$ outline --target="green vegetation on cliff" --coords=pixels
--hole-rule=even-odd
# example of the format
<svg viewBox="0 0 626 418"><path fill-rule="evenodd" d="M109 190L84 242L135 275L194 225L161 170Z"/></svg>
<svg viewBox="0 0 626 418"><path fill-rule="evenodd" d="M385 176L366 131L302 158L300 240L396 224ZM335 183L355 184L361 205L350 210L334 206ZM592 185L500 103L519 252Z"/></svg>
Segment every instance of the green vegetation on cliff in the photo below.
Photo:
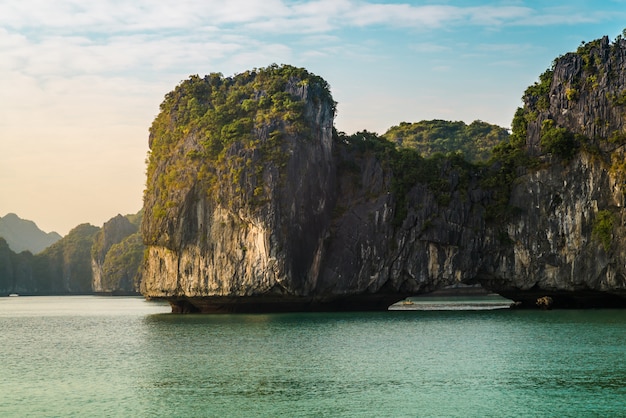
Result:
<svg viewBox="0 0 626 418"><path fill-rule="evenodd" d="M100 293L109 293L126 294L138 292L144 251L139 227L143 214L143 210L136 214L123 216L118 215L107 221L96 235L91 250L91 257L93 273L93 291Z"/></svg>
<svg viewBox="0 0 626 418"><path fill-rule="evenodd" d="M112 293L129 293L138 292L140 287L141 271L145 248L143 244L141 234L138 232L128 236L118 243L112 245L106 255L102 268L102 272L103 278L106 278L107 284L106 290Z"/></svg>
<svg viewBox="0 0 626 418"><path fill-rule="evenodd" d="M590 124L587 118L570 119L580 111L579 101L589 100L589 93L611 82L610 57L606 53L606 41L602 39L582 44L577 51L558 58L522 95L524 106L517 109L513 119L511 133L505 129L479 120L470 123L435 120L412 123L402 122L381 136L365 131L351 135L339 134L340 141L364 152L373 152L393 173L392 190L398 202L397 221L406 213L403 195L419 182L434 192L438 202L445 205L455 190L460 190L470 176L479 178L483 187L493 193L487 212L490 220L504 220L516 210L509 206L510 192L517 178L527 170L534 170L544 163L546 154L568 162L581 150L594 150L594 138L590 139L587 133L591 128L599 137L621 143L626 134L610 127L616 123L610 118L595 117ZM300 68L274 65L229 77L214 73L204 77L192 76L168 93L150 130L150 150L146 196L152 197L150 219L164 218L170 210L179 207L190 188L197 187L219 200L223 190L228 189L226 204L230 206L246 203L251 207L263 201L271 191L265 184L267 166L278 167L279 176L288 152L284 147L284 135L292 135L302 140L309 138L310 129L304 117L307 89L314 87L314 98L324 97L333 103L328 85L323 79ZM626 95L623 90L608 91L604 97L611 106L621 106ZM619 37L609 48L612 55L624 41ZM446 176L452 172L461 182L452 184ZM350 162L342 161L342 167L350 166Z"/></svg>
<svg viewBox="0 0 626 418"><path fill-rule="evenodd" d="M601 210L596 213L596 217L593 224L592 237L603 245L603 248L608 252L612 246L615 218L612 212L608 210Z"/></svg>
<svg viewBox="0 0 626 418"><path fill-rule="evenodd" d="M161 111L150 128L150 153L148 162L146 195L162 196L152 208L151 216L158 218L163 217L169 209L181 203L175 191L188 189L198 182L212 195L219 198L219 188L226 182L243 192L243 181L252 184L253 196L245 196L257 202L263 199L264 190L263 177L264 163L271 162L280 167L285 163L286 151L283 147L283 135L295 135L301 138L309 138L311 127L306 124L303 97L312 92L314 100L331 97L328 84L320 77L314 75L301 68L285 65L275 65L246 72L227 78L216 72L203 77L193 76L178 85L172 92L168 93L160 107ZM196 146L185 151L185 158L178 158L174 164L166 164L180 148L182 140L194 136Z"/></svg>
<svg viewBox="0 0 626 418"><path fill-rule="evenodd" d="M411 147L401 147L385 138L369 131L364 131L349 135L342 133L337 133L337 140L361 154L370 154L375 156L381 163L383 167L390 170L392 174L391 185L391 191L396 199L396 210L394 216L394 226L400 226L406 217L408 210L407 193L418 184L424 184L433 192L438 204L445 206L449 204L452 193L456 191L467 192L463 189L468 185L470 173L477 168L465 160L461 154L452 152L447 155L436 153L427 157L422 156L418 150ZM341 167L352 167L353 170L359 168L351 165L349 161L341 161Z"/></svg>
<svg viewBox="0 0 626 418"><path fill-rule="evenodd" d="M203 77L192 76L166 95L159 114L151 126L146 195L152 226L148 241L158 240L158 220L172 217L192 188L206 192L211 197L230 207L246 204L251 207L263 202L271 192L263 180L281 173L267 174L268 167L283 168L289 151L284 146L284 135L293 135L306 142L312 127L307 125L305 116L305 100L327 100L334 105L327 82L301 68L274 65L226 78L216 73ZM397 200L396 222L398 226L407 215L406 193L418 183L425 184L434 193L439 204L448 205L453 192L462 189L474 168L471 163L487 162L493 147L508 141L507 129L480 121L470 123L434 120L414 123L403 123L390 129L382 136L365 131L351 135L339 134L341 142L364 152L373 152L392 173L392 191Z"/></svg>
<svg viewBox="0 0 626 418"><path fill-rule="evenodd" d="M565 160L571 159L578 151L582 141L583 141L582 137L573 133L566 128L554 126L554 121L550 119L545 119L542 124L540 144L543 151L549 153L553 154Z"/></svg>
<svg viewBox="0 0 626 418"><path fill-rule="evenodd" d="M404 148L412 148L425 158L438 153L444 154L457 153L470 162L485 162L490 158L493 147L507 139L510 133L504 128L477 120L468 125L461 121L454 122L442 120L432 120L413 123L403 122L389 129L382 137L397 144Z"/></svg>
<svg viewBox="0 0 626 418"><path fill-rule="evenodd" d="M60 294L67 293L84 294L91 293L92 278L91 261L91 247L94 237L100 228L87 224L81 224L74 228L63 238L35 257L33 267L33 274L36 280L38 293L47 294Z"/></svg>

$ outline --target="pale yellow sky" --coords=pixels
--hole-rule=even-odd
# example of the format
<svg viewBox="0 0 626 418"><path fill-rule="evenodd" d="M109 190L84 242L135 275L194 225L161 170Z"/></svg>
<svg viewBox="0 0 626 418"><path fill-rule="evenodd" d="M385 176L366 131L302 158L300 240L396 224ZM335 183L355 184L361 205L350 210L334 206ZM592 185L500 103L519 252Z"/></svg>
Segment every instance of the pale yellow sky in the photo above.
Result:
<svg viewBox="0 0 626 418"><path fill-rule="evenodd" d="M128 81L117 84L115 80L63 78L50 80L13 76L10 83L0 82L3 96L10 98L11 106L4 106L0 126L0 216L12 211L25 219L34 220L40 228L48 232L54 230L62 234L81 223L88 222L99 225L118 213L135 213L142 207L148 128L157 111L162 97L157 94L147 95L141 91L128 90ZM153 91L155 87L143 85Z"/></svg>
<svg viewBox="0 0 626 418"><path fill-rule="evenodd" d="M576 48L581 41L620 34L626 21L625 1L597 2L482 1L472 0L458 6L447 0L422 1L328 0L240 0L224 1L138 0L132 2L65 0L2 0L0 8L0 217L11 212L37 223L41 229L64 234L82 222L100 226L116 214L134 213L141 209L149 127L165 94L190 75L222 72L225 76L274 63L301 66L329 81L338 106L337 129L350 133L364 129L381 133L396 124L434 118L469 122L478 119L508 127L525 88L559 55Z"/></svg>

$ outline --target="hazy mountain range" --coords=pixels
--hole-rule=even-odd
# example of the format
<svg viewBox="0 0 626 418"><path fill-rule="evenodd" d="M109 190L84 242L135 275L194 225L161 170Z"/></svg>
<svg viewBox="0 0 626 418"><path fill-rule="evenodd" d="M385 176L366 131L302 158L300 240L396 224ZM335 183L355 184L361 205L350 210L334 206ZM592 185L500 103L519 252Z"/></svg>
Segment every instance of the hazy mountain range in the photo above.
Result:
<svg viewBox="0 0 626 418"><path fill-rule="evenodd" d="M0 237L4 238L12 250L17 253L28 250L35 255L61 239L63 237L56 232L47 233L41 230L33 221L22 219L14 213L10 213L0 218Z"/></svg>

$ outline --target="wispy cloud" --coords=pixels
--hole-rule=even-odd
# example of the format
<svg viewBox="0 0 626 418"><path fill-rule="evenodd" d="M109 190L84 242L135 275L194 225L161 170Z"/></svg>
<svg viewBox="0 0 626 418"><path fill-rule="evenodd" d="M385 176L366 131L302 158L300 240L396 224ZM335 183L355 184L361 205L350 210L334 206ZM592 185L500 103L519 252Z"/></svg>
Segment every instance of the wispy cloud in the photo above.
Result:
<svg viewBox="0 0 626 418"><path fill-rule="evenodd" d="M207 27L226 29L236 24L242 29L280 33L326 33L342 27L380 25L393 27L440 28L455 25L498 26L505 24L524 25L567 24L595 21L603 18L602 12L587 14L573 14L563 9L534 9L530 7L513 5L455 6L447 4L413 5L405 3L394 4L355 0L318 0L299 2L284 0L231 0L227 2L220 0L208 0L203 2L179 0L138 0L131 2L122 2L115 0L103 0L95 2L87 2L80 0L60 0L53 2L42 0L5 0L0 5L0 27L29 32L33 37L46 32L61 34L84 32L97 37L100 33L115 34L157 31L192 32Z"/></svg>
<svg viewBox="0 0 626 418"><path fill-rule="evenodd" d="M414 51L420 53L435 53L449 51L452 49L449 46L435 43L423 42L422 43L418 43L410 45L409 48Z"/></svg>
<svg viewBox="0 0 626 418"><path fill-rule="evenodd" d="M17 29L40 28L55 28L62 32L81 30L116 32L194 28L206 25L237 24L274 17L279 17L289 12L282 0L267 0L260 2L253 0L231 0L227 2L216 0L208 0L203 2L179 0L139 0L131 2L122 2L115 0L103 0L95 2L86 2L79 0L61 0L53 2L42 0L7 0L0 4L0 24Z"/></svg>
<svg viewBox="0 0 626 418"><path fill-rule="evenodd" d="M464 14L463 9L458 7L442 5L443 6L413 6L406 4L364 4L357 5L355 10L351 12L349 16L346 16L351 24L361 26L374 25L394 25L424 27L441 27L444 23L457 21L463 18Z"/></svg>
<svg viewBox="0 0 626 418"><path fill-rule="evenodd" d="M563 12L556 12L552 10L542 12L537 11L525 17L511 23L517 26L554 26L571 25L595 23L608 19L614 19L619 17L626 18L626 12L614 14L614 13L608 14L604 12L596 12L592 11L588 13L573 12L562 8Z"/></svg>

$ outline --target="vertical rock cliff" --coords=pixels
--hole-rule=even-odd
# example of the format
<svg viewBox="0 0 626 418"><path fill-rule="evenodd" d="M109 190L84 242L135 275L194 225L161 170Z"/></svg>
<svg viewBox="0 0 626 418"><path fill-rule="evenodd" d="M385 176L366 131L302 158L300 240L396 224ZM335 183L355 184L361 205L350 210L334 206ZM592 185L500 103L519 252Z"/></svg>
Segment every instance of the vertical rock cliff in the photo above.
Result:
<svg viewBox="0 0 626 418"><path fill-rule="evenodd" d="M87 224L81 224L71 230L65 237L35 256L33 261L32 272L35 286L23 293L38 294L91 294L92 274L90 260L90 251L93 239L100 228Z"/></svg>
<svg viewBox="0 0 626 418"><path fill-rule="evenodd" d="M220 310L223 304L229 309L249 303L252 310L258 304L287 306L292 299L296 303L314 303L325 296L317 293L322 247L335 197L332 130L335 106L325 82L301 69L274 66L228 78L213 74L202 79L194 77L184 82L167 98L151 130L151 150L143 227L144 240L149 247L144 273L143 293L150 297L168 297L176 310Z"/></svg>
<svg viewBox="0 0 626 418"><path fill-rule="evenodd" d="M131 222L128 218L118 214L117 216L106 222L96 235L91 250L91 263L93 276L92 289L94 293L117 294L138 294L144 250L138 226ZM142 218L140 213L138 219Z"/></svg>
<svg viewBox="0 0 626 418"><path fill-rule="evenodd" d="M0 236L0 296L5 296L13 293L22 294L29 294L38 287L33 275L32 268L33 270L32 261L34 257L29 251L23 251L19 253L13 252L4 238Z"/></svg>
<svg viewBox="0 0 626 418"><path fill-rule="evenodd" d="M524 96L525 107L519 110L513 124L526 139L526 151L537 158L532 167L516 180L512 191L510 205L519 212L506 227L511 246L490 270L492 278L487 285L503 294L529 302L543 294L551 295L556 303L569 306L623 306L626 293L626 245L622 237L626 236L624 202L626 173L624 145L626 141L626 41L620 37L611 43L605 38L582 44L575 53L569 53L556 59L553 68L545 72L534 86L529 87Z"/></svg>

